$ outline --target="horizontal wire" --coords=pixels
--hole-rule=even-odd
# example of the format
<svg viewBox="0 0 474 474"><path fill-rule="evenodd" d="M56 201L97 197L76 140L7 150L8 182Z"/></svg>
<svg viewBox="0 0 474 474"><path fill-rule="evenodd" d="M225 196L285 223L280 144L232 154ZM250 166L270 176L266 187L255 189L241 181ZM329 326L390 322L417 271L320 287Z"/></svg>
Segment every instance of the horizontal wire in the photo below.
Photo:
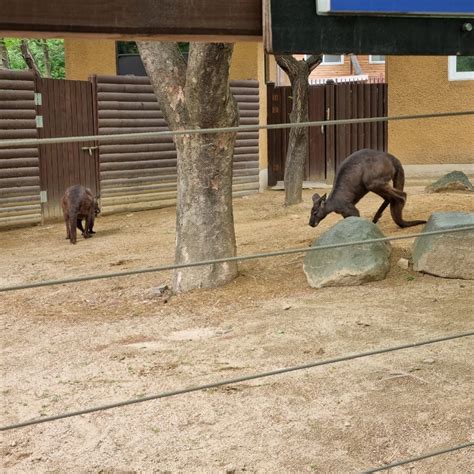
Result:
<svg viewBox="0 0 474 474"><path fill-rule="evenodd" d="M385 237L367 240L347 242L313 247L299 248L241 256L237 256L207 260L189 263L173 264L155 267L94 275L74 277L55 280L50 280L0 287L0 293L4 292L65 284L120 277L178 269L202 266L234 261L240 261L301 253L340 248L359 245L366 245L374 243L401 240L433 235L446 234L474 230L474 226L464 226L464 227L411 234L407 235Z"/></svg>
<svg viewBox="0 0 474 474"><path fill-rule="evenodd" d="M96 135L68 137L43 138L39 139L8 139L0 140L0 148L30 145L39 145L93 141L96 142L108 142L118 140L170 136L235 132L256 131L266 129L268 130L307 127L355 124L402 120L409 120L474 115L474 111L461 111L459 112L448 112L427 114L407 115L346 119L314 121L294 123L271 124L259 125L245 125L230 127L208 128L181 130L171 130L152 132L143 132L120 134Z"/></svg>
<svg viewBox="0 0 474 474"><path fill-rule="evenodd" d="M401 345L395 347L379 349L371 351L343 356L322 361L314 362L282 369L278 369L256 374L238 377L218 382L210 383L162 393L94 407L42 418L30 420L0 427L0 431L5 431L58 420L82 415L126 406L159 399L167 398L179 395L223 386L272 376L317 367L328 365L400 350L408 349L441 342L467 337L474 336L474 331L460 334L451 335L423 341Z"/></svg>
<svg viewBox="0 0 474 474"><path fill-rule="evenodd" d="M383 471L399 466L407 464L429 458L463 449L472 447L474 446L474 442L469 442L454 447L429 453L401 461L395 462L391 464L376 468L372 468L368 470L362 472L361 474L369 474Z"/></svg>

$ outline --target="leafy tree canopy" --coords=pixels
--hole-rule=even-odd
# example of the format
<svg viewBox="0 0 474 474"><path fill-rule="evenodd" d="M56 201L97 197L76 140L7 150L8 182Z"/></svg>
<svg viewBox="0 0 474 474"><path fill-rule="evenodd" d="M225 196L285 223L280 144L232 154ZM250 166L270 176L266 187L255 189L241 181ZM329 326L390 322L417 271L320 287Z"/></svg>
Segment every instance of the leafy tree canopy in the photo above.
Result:
<svg viewBox="0 0 474 474"><path fill-rule="evenodd" d="M46 70L44 48L44 42L48 50L51 72L51 77L57 79L65 79L64 40L58 39L49 39L45 40L39 39L28 39L27 43L33 57L41 73L44 77ZM20 49L21 39L15 38L4 38L11 70L23 70L29 68L24 60Z"/></svg>

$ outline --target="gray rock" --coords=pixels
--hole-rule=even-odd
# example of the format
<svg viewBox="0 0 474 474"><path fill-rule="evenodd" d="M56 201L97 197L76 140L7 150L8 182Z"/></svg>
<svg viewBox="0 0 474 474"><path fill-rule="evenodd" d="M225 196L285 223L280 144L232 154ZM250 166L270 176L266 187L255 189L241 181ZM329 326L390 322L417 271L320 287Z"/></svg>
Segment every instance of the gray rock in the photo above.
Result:
<svg viewBox="0 0 474 474"><path fill-rule="evenodd" d="M413 258L414 270L442 277L451 278L474 279L474 230L461 232L418 237L415 241L412 254ZM452 212L437 212L432 214L423 230L425 232L469 226L474 226L474 213Z"/></svg>
<svg viewBox="0 0 474 474"><path fill-rule="evenodd" d="M353 246L309 252L306 255L303 268L310 286L316 288L331 286L345 286L358 285L366 282L384 279L390 267L389 258L392 249L388 242L379 242L377 243ZM313 247L346 242L366 240L377 238L384 238L383 234L377 226L368 220L358 217L350 217L341 221L313 242Z"/></svg>
<svg viewBox="0 0 474 474"><path fill-rule="evenodd" d="M461 171L453 171L443 176L435 182L425 188L426 192L431 193L458 191L472 192L474 189L469 179L466 174Z"/></svg>

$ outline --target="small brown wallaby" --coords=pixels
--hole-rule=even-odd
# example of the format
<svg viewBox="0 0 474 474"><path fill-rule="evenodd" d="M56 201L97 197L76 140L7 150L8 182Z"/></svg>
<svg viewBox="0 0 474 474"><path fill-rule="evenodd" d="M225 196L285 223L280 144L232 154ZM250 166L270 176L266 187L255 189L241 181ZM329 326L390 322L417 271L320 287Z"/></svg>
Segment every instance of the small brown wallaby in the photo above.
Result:
<svg viewBox="0 0 474 474"><path fill-rule="evenodd" d="M355 205L369 192L374 192L385 200L372 219L376 224L389 204L393 220L401 228L409 227L426 223L424 220L405 221L402 216L402 211L406 203L407 194L403 192L405 180L404 170L399 160L393 155L380 151L368 149L364 149L355 152L344 160L335 176L333 188L328 197L314 194L309 226L316 227L330 212L336 212L345 218L351 216L361 216ZM393 187L389 184L393 180Z"/></svg>
<svg viewBox="0 0 474 474"><path fill-rule="evenodd" d="M95 218L100 212L97 199L93 195L90 189L80 185L75 185L70 187L66 190L61 202L67 233L66 237L74 245L77 239L76 234L76 227L81 231L84 238L89 238L94 233L93 229ZM86 220L84 229L82 223L82 219Z"/></svg>

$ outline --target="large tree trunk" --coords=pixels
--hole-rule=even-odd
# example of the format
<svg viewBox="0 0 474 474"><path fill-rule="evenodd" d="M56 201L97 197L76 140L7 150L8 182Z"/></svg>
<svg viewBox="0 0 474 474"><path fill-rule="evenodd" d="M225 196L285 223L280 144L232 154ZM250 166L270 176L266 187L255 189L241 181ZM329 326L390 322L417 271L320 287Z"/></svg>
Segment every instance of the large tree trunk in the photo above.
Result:
<svg viewBox="0 0 474 474"><path fill-rule="evenodd" d="M276 55L275 57L278 64L287 74L290 80L292 88L292 110L290 114L290 123L299 123L309 121L308 101L309 87L309 75L314 68L322 62L322 56L311 56L305 60L298 61L290 55ZM289 142L286 158L284 178L285 190L285 206L297 204L302 201L302 194L305 162L308 155L309 143L309 132L308 127L295 127L290 129Z"/></svg>
<svg viewBox="0 0 474 474"><path fill-rule="evenodd" d="M177 171L178 175L176 241L176 263L187 263L236 255L236 247L232 207L232 164L236 133L182 135L174 137L177 151ZM139 42L139 50L167 123L172 130L234 126L238 125L238 109L229 87L229 69L233 48L232 44L219 44L194 43L190 46L188 66L184 61L176 43ZM174 291L186 291L196 288L213 287L227 283L237 276L237 266L236 261L199 267L176 270L174 274Z"/></svg>
<svg viewBox="0 0 474 474"><path fill-rule="evenodd" d="M10 69L9 59L7 49L6 47L4 38L0 38L0 69Z"/></svg>

